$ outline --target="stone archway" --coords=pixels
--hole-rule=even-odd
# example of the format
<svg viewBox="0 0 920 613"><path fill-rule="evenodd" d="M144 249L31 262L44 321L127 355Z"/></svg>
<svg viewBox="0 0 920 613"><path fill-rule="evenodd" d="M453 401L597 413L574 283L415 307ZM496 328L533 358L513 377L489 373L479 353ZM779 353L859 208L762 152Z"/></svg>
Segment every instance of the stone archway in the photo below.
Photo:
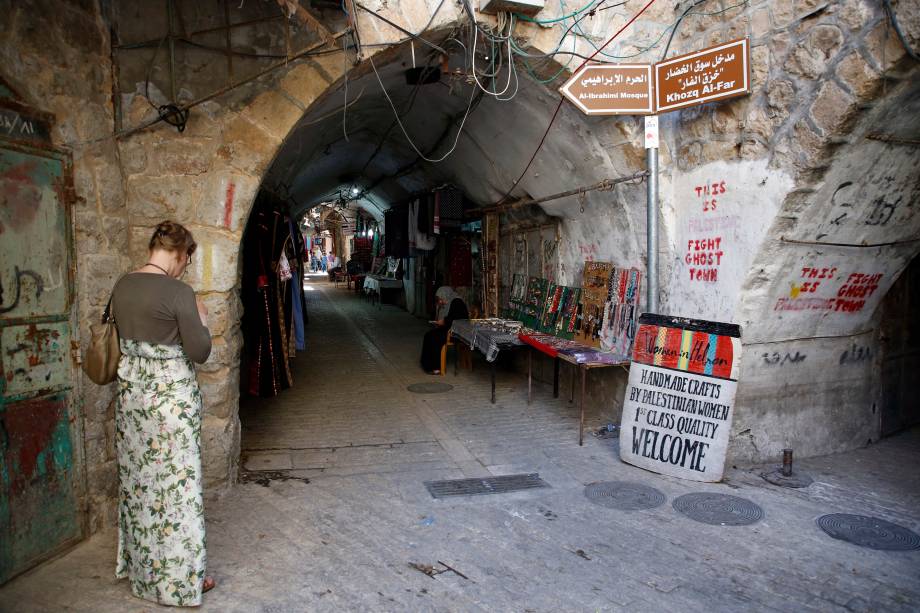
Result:
<svg viewBox="0 0 920 613"><path fill-rule="evenodd" d="M818 207L802 208L820 187L828 156L841 147L840 137L865 114L864 102L878 95L881 84L905 65L903 57L885 36L882 17L853 0L836 3L832 11L799 14L773 14L757 5L728 16L733 32L752 36L753 96L670 116L663 122L670 130L662 149L663 208L676 212L685 188L692 189L712 167L742 183L758 172L787 176L765 192L750 191L750 199L770 198L770 214L743 220L758 225L758 232L736 245L742 266L718 291L737 294L740 300L711 315L752 321L772 317L766 308L792 261L781 265L771 262L772 250L787 233L789 213L819 217ZM234 480L239 456L238 369L241 339L238 327L239 245L251 205L265 174L304 114L338 88L345 68L339 56L299 59L271 80L251 89L258 92L240 106L204 105L181 137L164 126L123 139L119 146L125 178L132 259L142 257L150 227L166 215L188 222L202 246L189 278L213 312L214 354L200 373L206 404L204 437L206 487L219 493ZM559 191L550 174L561 162L571 176L592 176L641 169L643 155L638 145L638 122L632 119L587 119L571 114L560 121L581 141L581 157L555 133L520 189L535 196ZM643 266L644 250L635 236L642 231L641 212L628 209L642 206L640 191L621 198L624 215L611 215L606 199L590 199L587 210L600 212L597 218L582 219L563 202L543 208L562 217L562 232L569 237L560 248L562 270L573 277L586 254L597 259L623 259L622 245L629 244L628 265ZM768 398L754 394L737 419L739 440L750 439L750 444L735 450L739 459L768 459L777 451L762 440L777 440L787 426L768 416ZM679 313L682 297L697 289L681 279L682 268L673 264L665 269L669 305ZM523 167L532 149L523 137L507 150L504 162L511 174ZM714 26L701 33L685 31L676 39L686 50L702 46L705 38L724 34ZM674 262L684 254L677 225L674 217L662 260ZM750 377L771 377L768 361L758 365L749 349L745 368ZM420 7L408 6L395 18L410 29L422 13ZM552 52L555 42L536 30L531 41L536 52ZM555 102L551 91L545 88L527 110L536 113ZM127 110L128 116L138 120L146 113L141 100ZM352 70L351 79L368 74L367 63ZM503 117L491 115L485 123L499 130ZM496 171L495 183L507 186L509 178ZM782 340L768 334L756 339L767 344ZM789 78L786 63L797 65L795 79ZM821 86L805 87L801 83L820 78ZM386 33L373 26L374 35L385 41ZM811 421L827 418L827 412L817 414ZM845 438L851 446L856 435ZM860 436L870 427L864 422ZM825 441L836 435L828 430Z"/></svg>

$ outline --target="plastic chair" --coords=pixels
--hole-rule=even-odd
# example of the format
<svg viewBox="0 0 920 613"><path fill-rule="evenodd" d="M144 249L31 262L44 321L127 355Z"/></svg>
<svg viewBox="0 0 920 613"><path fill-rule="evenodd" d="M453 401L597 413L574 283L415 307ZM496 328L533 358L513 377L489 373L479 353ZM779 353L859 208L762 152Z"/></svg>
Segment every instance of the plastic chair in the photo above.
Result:
<svg viewBox="0 0 920 613"><path fill-rule="evenodd" d="M444 346L442 346L440 364L440 372L441 376L446 376L447 348L454 346L450 332L448 331L447 340Z"/></svg>

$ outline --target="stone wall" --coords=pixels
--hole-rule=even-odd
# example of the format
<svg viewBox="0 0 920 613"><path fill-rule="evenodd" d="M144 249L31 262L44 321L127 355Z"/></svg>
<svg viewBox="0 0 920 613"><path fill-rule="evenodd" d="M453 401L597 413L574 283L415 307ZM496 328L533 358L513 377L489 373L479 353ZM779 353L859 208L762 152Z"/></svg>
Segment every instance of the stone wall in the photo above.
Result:
<svg viewBox="0 0 920 613"><path fill-rule="evenodd" d="M117 276L127 268L128 218L124 205L124 182L117 147L109 136L113 130L112 81L108 27L94 3L43 0L31 2L4 2L0 8L4 21L4 39L0 47L0 74L23 98L25 103L54 115L53 145L72 151L75 194L73 213L76 258L76 317L80 325L77 336L85 346L90 318L99 316ZM91 532L115 523L113 500L117 487L114 463L114 408L112 387L98 387L78 373L71 412L75 424L74 445L79 451L76 475L86 475L85 490L82 478L78 479L80 506L88 509L88 527Z"/></svg>
<svg viewBox="0 0 920 613"><path fill-rule="evenodd" d="M811 268L883 275L874 293L880 298L914 252L912 247L878 251L788 243L887 243L916 232L916 216L889 216L885 190L907 190L917 154L863 136L903 118L917 73L888 29L876 4L858 0L819 3L757 0L718 14L687 15L674 39L672 51L687 51L748 34L752 39L753 90L751 96L662 116L662 245L664 309L676 314L739 321L745 328L745 356L732 454L738 461L767 460L790 443L806 455L855 446L876 435L871 410L878 376L874 365L838 360L855 333L875 330L875 298L856 313L779 311L774 307L796 287L801 294ZM143 262L151 227L166 216L190 226L200 245L187 279L210 306L214 351L199 373L205 400L203 448L207 494L223 492L235 479L239 454L239 246L255 193L292 129L314 104L341 86L345 63L339 53L304 57L194 108L184 133L162 123L113 141L112 130L142 125L157 113L145 97L148 54L119 55L118 114L113 105L113 66L108 31L113 20L92 3L44 1L5 6L10 34L3 44L4 77L34 105L57 115L55 142L73 149L76 192L77 289L79 321L98 311L118 273ZM423 168L422 178L455 179L484 204L502 195L525 165L558 99L551 86L528 85L519 99L481 111L454 156L442 169ZM543 151L519 185L520 192L538 197L644 168L640 118L587 118L565 105ZM610 193L591 193L583 203L570 199L543 205L545 212L561 218L557 278L575 283L587 258L644 268L644 185L625 185ZM111 502L114 491L111 390L81 383L91 529L114 524ZM673 3L659 2L606 51L642 62L656 62L663 48L662 31L676 19ZM192 100L227 84L226 58L190 50L180 55L180 100ZM634 0L583 21L584 35L562 41L588 55L642 5ZM712 237L716 231L725 256L716 281L691 279L686 260L689 240ZM420 1L368 4L412 32L426 26L433 8ZM234 41L248 52L265 53L282 48L276 24L268 23ZM523 24L516 31L535 54L554 51L561 29ZM400 41L402 33L361 12L358 22L365 45ZM607 374L591 390L615 417L622 395L623 375ZM134 17L151 25L121 31L121 43L162 36L163 21L139 13ZM160 59L150 78L153 103L163 103L170 88ZM726 190L715 211L706 210L699 188L716 182ZM191 3L205 27L219 23L218 3ZM431 28L451 26L460 16L458 6L445 2ZM858 173L863 159L878 160L878 170L893 168L895 179ZM916 45L917 15L904 12L902 23ZM852 205L855 224L837 223L840 203ZM234 64L241 72L269 65L261 59ZM354 79L371 74L366 62L354 70ZM553 17L560 7L550 7L541 18ZM559 66L537 68L544 77ZM872 230L866 220L887 220ZM134 2L132 11L150 7Z"/></svg>

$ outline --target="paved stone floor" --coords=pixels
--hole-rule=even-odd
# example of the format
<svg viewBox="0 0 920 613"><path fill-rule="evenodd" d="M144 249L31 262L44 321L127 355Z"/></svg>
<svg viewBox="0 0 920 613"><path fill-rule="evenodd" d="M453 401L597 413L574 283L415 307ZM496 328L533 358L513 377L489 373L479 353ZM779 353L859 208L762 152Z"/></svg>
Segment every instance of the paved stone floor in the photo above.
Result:
<svg viewBox="0 0 920 613"><path fill-rule="evenodd" d="M806 490L786 490L765 483L754 468L729 470L726 483L702 485L663 477L620 463L614 440L588 436L583 448L577 445L577 413L566 399L553 400L549 386L537 387L534 405L526 407L526 378L511 371L499 372L497 404L490 405L488 372L479 361L473 371L436 378L421 373L416 360L425 323L390 305L378 310L343 289L317 282L309 293L309 350L294 360L295 388L270 401L244 400L242 408L244 480L227 495L207 507L209 569L220 585L205 597L204 608L211 611L738 611L920 611L920 552L884 552L864 549L827 537L814 525L817 516L835 511L876 515L920 532L920 432L906 433L853 453L799 461L798 468L816 479ZM110 530L0 589L0 611L145 611L159 608L133 598L125 582L113 580L115 536ZM765 519L748 527L716 527L690 521L669 505L680 494L699 491L720 492L746 497L764 508ZM537 471L552 487L520 493L434 500L422 486L425 480L508 474ZM605 480L630 480L654 486L666 494L669 502L651 511L622 512L591 504L583 495L585 484ZM411 382L449 382L454 390L440 395L415 395L405 390ZM447 572L431 578L408 564L447 564L464 575ZM605 415L593 415L589 425L596 429Z"/></svg>

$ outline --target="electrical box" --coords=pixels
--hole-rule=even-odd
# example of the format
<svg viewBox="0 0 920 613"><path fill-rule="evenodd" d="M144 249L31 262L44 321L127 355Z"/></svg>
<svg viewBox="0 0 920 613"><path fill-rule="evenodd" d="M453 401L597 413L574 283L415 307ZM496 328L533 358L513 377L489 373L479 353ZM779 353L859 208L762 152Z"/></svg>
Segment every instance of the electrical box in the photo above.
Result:
<svg viewBox="0 0 920 613"><path fill-rule="evenodd" d="M500 12L513 12L523 14L529 16L533 16L542 11L545 5L544 0L480 0L480 12L487 14L496 14Z"/></svg>

